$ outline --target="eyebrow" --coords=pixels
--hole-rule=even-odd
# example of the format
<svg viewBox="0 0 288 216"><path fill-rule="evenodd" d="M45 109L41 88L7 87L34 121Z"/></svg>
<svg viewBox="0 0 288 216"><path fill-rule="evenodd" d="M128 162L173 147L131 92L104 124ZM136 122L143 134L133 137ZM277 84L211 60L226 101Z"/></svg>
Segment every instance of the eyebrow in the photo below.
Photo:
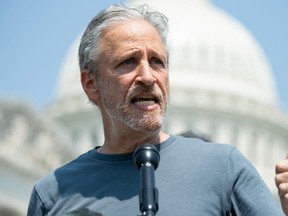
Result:
<svg viewBox="0 0 288 216"><path fill-rule="evenodd" d="M156 56L166 63L167 63L167 57L166 50L164 54L162 54L158 52L153 49L149 51L148 54L148 55L153 54L151 55Z"/></svg>
<svg viewBox="0 0 288 216"><path fill-rule="evenodd" d="M136 56L136 57L142 55L143 53L142 49L138 48L133 48L133 49L125 51L123 56L121 52L120 56L115 56L115 60L118 62L120 62L126 60L126 59L131 57ZM160 59L166 63L167 63L167 56L166 52L163 54L160 53L156 50L152 48L149 48L147 51L147 53L148 57L152 55Z"/></svg>
<svg viewBox="0 0 288 216"><path fill-rule="evenodd" d="M119 63L132 57L138 56L143 52L140 49L134 48L132 50L124 51L124 55L121 51L120 55L118 55L114 56L114 58L112 62L115 64L119 64Z"/></svg>

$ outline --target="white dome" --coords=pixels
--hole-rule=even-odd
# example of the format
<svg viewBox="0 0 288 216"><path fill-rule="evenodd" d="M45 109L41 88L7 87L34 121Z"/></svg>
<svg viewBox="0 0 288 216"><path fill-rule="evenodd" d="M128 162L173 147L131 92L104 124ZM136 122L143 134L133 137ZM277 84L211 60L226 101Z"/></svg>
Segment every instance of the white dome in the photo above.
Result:
<svg viewBox="0 0 288 216"><path fill-rule="evenodd" d="M60 69L60 71L56 92L56 99L63 99L69 97L79 96L79 94L84 94L83 90L81 86L80 77L80 72L78 60L78 50L80 42L80 37L78 37L74 42L70 48Z"/></svg>
<svg viewBox="0 0 288 216"><path fill-rule="evenodd" d="M183 92L184 90L189 98L189 92L201 92L203 91L224 94L223 93L268 105L276 105L278 102L274 81L270 67L261 49L256 41L243 25L223 11L216 8L207 0L181 0L176 2L172 1L156 0L139 0L134 3L147 3L165 13L169 19L169 35L168 42L170 53L170 73L171 91L176 91L176 95L182 95L181 100L185 99ZM84 95L79 79L80 75L77 56L79 37L73 45L66 58L60 73L57 94L57 99L66 99L81 95Z"/></svg>

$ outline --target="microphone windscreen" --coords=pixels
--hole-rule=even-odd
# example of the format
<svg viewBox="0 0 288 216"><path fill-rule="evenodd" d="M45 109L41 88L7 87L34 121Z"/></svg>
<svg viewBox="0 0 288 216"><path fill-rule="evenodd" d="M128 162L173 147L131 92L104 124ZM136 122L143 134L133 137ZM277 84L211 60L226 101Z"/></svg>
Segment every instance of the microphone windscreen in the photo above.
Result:
<svg viewBox="0 0 288 216"><path fill-rule="evenodd" d="M160 159L160 155L158 149L152 144L143 144L145 145L138 146L134 152L133 157L135 166L139 169L141 168L141 166L147 163L148 163L152 164L155 170L156 170L159 164Z"/></svg>

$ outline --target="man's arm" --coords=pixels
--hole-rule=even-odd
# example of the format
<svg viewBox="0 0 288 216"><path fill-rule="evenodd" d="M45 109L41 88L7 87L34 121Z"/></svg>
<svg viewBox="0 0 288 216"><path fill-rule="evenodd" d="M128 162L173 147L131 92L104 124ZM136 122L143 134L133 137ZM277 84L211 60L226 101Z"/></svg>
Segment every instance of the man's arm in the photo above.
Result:
<svg viewBox="0 0 288 216"><path fill-rule="evenodd" d="M275 182L278 189L279 199L280 197L282 208L285 214L286 215L288 216L288 154L283 160L279 161L276 165L276 171Z"/></svg>

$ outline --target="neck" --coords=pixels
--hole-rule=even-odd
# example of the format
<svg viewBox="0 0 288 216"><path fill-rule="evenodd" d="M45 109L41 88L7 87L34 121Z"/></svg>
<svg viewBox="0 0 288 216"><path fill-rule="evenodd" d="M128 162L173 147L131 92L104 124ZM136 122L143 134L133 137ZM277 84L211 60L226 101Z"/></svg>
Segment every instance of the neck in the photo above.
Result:
<svg viewBox="0 0 288 216"><path fill-rule="evenodd" d="M118 136L113 135L105 136L105 140L103 146L97 149L98 152L106 154L119 154L130 153L134 151L138 146L146 143L153 144L158 144L164 141L169 138L169 135L161 131L157 131L157 132L144 133L138 132L131 134L118 135Z"/></svg>

